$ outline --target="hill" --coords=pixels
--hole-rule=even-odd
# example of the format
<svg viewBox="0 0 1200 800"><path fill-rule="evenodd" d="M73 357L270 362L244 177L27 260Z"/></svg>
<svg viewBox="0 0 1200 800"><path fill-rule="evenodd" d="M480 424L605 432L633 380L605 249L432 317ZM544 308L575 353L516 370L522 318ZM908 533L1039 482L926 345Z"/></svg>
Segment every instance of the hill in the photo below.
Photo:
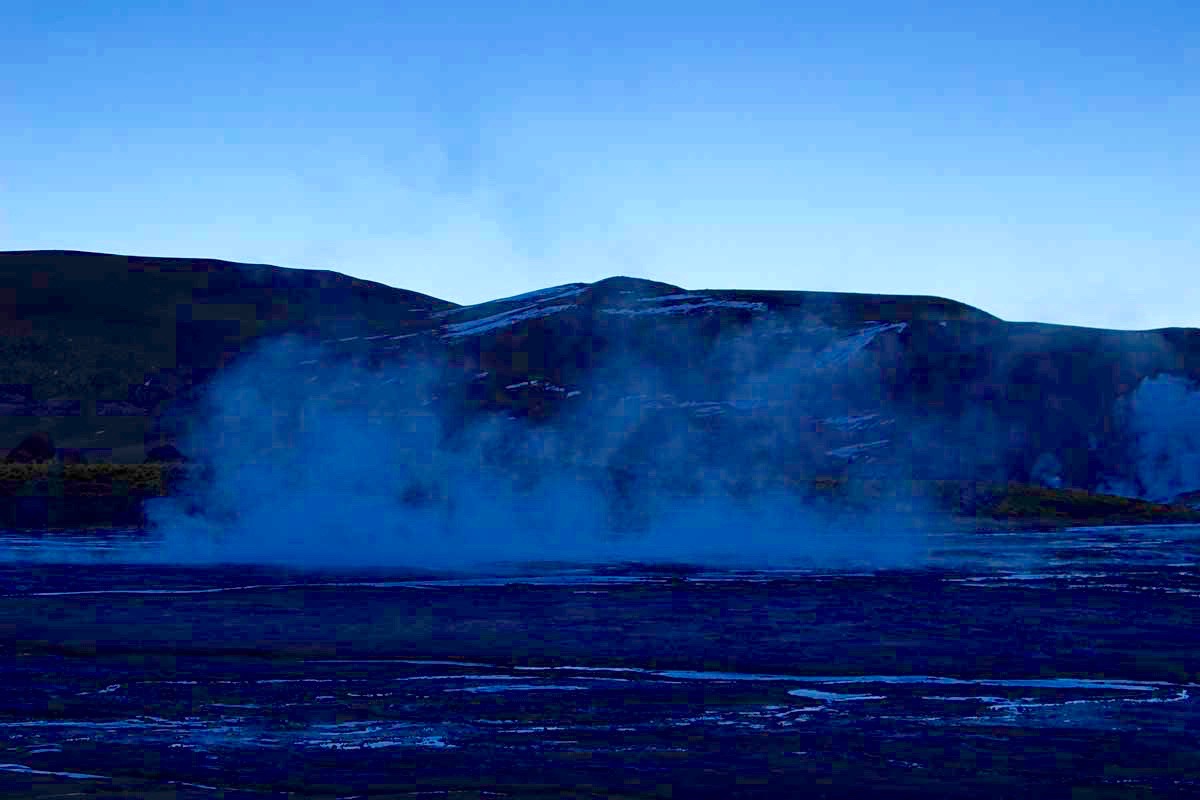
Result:
<svg viewBox="0 0 1200 800"><path fill-rule="evenodd" d="M198 402L217 375L232 375L262 344L292 333L291 343L236 379L267 387L253 414L276 421L335 406L406 433L415 414L435 418L443 451L473 453L478 462L524 482L565 471L602 486L616 516L636 521L644 497L717 490L732 497L801 489L821 481L850 486L869 481L916 484L943 481L1032 487L991 516L1050 515L1093 520L1108 500L1083 501L1072 490L1168 503L1200 488L1200 330L1184 329L1126 332L1004 321L973 307L943 298L812 292L694 290L630 277L564 285L467 307L333 273L203 260L146 258L57 251L0 253L0 348L6 369L0 399L0 443L12 448L35 431L49 432L58 448L80 448L87 460L141 462L153 448L172 444L202 463L242 428L219 437L197 435ZM1151 519L1158 512L1129 508L1129 515ZM422 497L450 490L408 487Z"/></svg>
<svg viewBox="0 0 1200 800"><path fill-rule="evenodd" d="M400 330L422 323L431 313L455 307L452 303L332 272L294 269L202 259L152 258L67 251L0 252L0 362L5 366L0 382L0 447L11 448L35 430L48 431L59 447L78 448L101 460L139 461L165 437L157 424L176 400L191 397L193 390L256 339L288 331L317 340L377 329Z"/></svg>

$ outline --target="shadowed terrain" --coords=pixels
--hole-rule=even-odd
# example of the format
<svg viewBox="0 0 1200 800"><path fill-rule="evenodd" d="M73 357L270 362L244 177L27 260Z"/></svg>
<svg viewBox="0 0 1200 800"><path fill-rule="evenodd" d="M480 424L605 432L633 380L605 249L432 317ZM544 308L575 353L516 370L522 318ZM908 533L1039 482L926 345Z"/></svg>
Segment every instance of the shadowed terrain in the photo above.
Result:
<svg viewBox="0 0 1200 800"><path fill-rule="evenodd" d="M1146 519L1160 512L1070 494L1070 490L1171 504L1200 489L1200 332L1190 329L1126 332L1007 322L960 303L940 298L807 292L690 290L629 277L561 286L467 307L333 273L204 260L131 257L60 251L0 253L0 353L5 365L0 392L0 444L9 444L9 462L45 461L39 447L66 463L188 460L215 470L223 437L252 438L245 427L213 433L213 415L231 417L228 385L267 392L254 415L313 416L306 403L359 413L362 431L384 419L392 442L404 437L410 419L433 415L441 448L479 450L479 458L509 470L517 481L564 469L603 487L637 519L638 494L718 491L737 498L774 490L846 498L858 493L827 489L883 479L911 496L928 496L930 482L1040 487L1050 494L994 503L987 518ZM53 515L35 500L4 500L10 524L126 524L141 518L140 500L82 501ZM4 490L7 496L57 497L55 488L27 481ZM287 456L320 461L338 448L326 439ZM934 505L977 516L983 505L966 495ZM73 496L105 494L101 481L85 490L68 480ZM399 486L414 501L436 489ZM219 389L217 378L240 364L243 369ZM295 431L311 424L296 416Z"/></svg>
<svg viewBox="0 0 1200 800"><path fill-rule="evenodd" d="M52 252L1 254L5 374L0 416L11 444L0 474L1 527L0 567L0 796L19 798L511 798L1193 798L1200 789L1197 623L1196 489L1200 489L1200 340L1195 330L1114 332L1006 322L948 299L795 292L699 291L626 278L560 286L467 308L338 275L217 262Z"/></svg>
<svg viewBox="0 0 1200 800"><path fill-rule="evenodd" d="M0 702L0 797L26 797L253 798L710 798L1191 798L1200 790L1200 666L1193 634L1200 605L1195 526L996 534L950 534L931 540L928 567L902 570L727 570L643 564L462 576L387 569L297 570L249 566L187 567L125 563L146 543L137 538L70 538L63 546L92 549L93 563L56 564L51 540L6 538L1 543L22 560L0 566L0 670L7 690Z"/></svg>

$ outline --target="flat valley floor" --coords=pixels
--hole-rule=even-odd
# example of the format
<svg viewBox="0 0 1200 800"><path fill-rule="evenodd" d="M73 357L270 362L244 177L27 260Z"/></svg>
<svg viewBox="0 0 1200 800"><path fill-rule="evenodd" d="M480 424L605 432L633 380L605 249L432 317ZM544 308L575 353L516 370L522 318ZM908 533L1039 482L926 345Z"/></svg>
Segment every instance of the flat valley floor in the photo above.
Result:
<svg viewBox="0 0 1200 800"><path fill-rule="evenodd" d="M120 553L138 542L7 534L0 579L0 796L18 798L640 798L1196 798L1200 789L1200 528L1164 527L946 536L936 557L920 569L731 571L636 565L540 569L535 576L451 577L382 569L329 572L241 566L122 565ZM61 563L59 555L91 546L101 553L93 563Z"/></svg>

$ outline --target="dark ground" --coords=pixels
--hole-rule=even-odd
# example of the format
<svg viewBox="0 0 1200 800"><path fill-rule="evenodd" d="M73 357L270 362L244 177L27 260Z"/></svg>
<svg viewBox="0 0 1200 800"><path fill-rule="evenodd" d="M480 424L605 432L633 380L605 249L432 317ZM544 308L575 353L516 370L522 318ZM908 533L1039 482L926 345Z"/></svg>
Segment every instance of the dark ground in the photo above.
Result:
<svg viewBox="0 0 1200 800"><path fill-rule="evenodd" d="M52 563L52 540L9 538L9 562L0 566L0 794L6 797L298 798L469 797L707 798L1147 798L1200 796L1200 528L1180 527L947 537L927 569L860 573L734 572L608 568L535 579L443 580L384 570L324 573L245 567L170 567L141 565Z"/></svg>

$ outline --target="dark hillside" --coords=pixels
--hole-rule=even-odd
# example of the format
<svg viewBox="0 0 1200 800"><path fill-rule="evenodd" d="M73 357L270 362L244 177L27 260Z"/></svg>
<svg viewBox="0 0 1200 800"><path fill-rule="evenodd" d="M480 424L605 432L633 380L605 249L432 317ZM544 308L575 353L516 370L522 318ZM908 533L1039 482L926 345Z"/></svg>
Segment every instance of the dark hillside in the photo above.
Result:
<svg viewBox="0 0 1200 800"><path fill-rule="evenodd" d="M312 355L268 359L254 380L291 387L287 408L263 408L262 414L295 415L294 398L328 398L375 421L433 411L449 446L471 448L478 421L488 420L493 441L482 457L529 477L566 468L606 485L615 506L634 507L631 491L688 493L713 484L737 497L824 480L971 481L1121 495L1167 504L1200 488L1200 331L1186 329L1128 332L1009 322L945 298L814 292L695 290L628 277L567 284L466 307L334 273L205 260L158 259L57 251L0 254L0 444L9 450L41 431L76 460L141 462L172 444L210 377L273 333L298 333L319 347ZM434 386L406 387L411 366L433 367ZM540 445L518 458L537 427ZM182 448L181 455L203 463L206 454Z"/></svg>
<svg viewBox="0 0 1200 800"><path fill-rule="evenodd" d="M152 258L67 251L0 252L0 431L0 448L10 448L31 432L48 431L58 446L79 448L122 461L142 461L145 448L158 444L154 421L171 402L189 392L258 337L289 331L319 339L423 325L432 312L455 307L445 301L332 272L291 269L200 259Z"/></svg>

